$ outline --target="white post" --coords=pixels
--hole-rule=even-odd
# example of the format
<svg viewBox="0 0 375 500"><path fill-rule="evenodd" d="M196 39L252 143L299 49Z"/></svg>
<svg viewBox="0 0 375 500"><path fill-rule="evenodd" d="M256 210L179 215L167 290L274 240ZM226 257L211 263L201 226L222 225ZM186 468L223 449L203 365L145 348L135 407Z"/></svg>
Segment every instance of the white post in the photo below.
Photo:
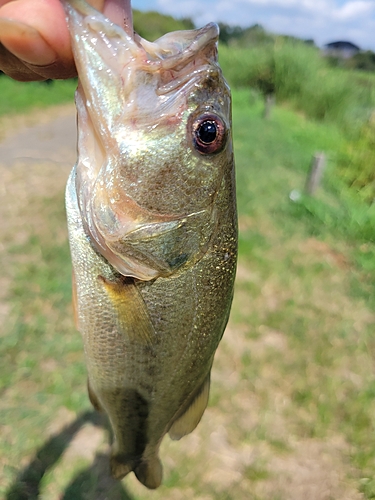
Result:
<svg viewBox="0 0 375 500"><path fill-rule="evenodd" d="M264 117L267 121L270 118L272 110L275 104L275 98L273 94L267 94L265 97L265 104L264 113Z"/></svg>
<svg viewBox="0 0 375 500"><path fill-rule="evenodd" d="M325 166L326 162L326 156L323 152L319 152L314 155L312 160L306 181L305 188L305 192L309 195L313 196L316 190L319 186Z"/></svg>

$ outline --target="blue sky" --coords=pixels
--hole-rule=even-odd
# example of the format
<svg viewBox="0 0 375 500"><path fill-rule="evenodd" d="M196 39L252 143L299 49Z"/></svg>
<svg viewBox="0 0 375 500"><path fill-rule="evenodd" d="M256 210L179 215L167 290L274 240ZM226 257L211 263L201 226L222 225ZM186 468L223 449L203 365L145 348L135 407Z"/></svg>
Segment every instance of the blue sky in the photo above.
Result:
<svg viewBox="0 0 375 500"><path fill-rule="evenodd" d="M304 38L313 38L319 46L335 40L347 40L357 44L363 49L370 49L375 51L375 0L132 0L133 8L143 10L155 10L178 17L191 17L198 27L210 21L220 21L245 27L259 23L271 32L294 35Z"/></svg>

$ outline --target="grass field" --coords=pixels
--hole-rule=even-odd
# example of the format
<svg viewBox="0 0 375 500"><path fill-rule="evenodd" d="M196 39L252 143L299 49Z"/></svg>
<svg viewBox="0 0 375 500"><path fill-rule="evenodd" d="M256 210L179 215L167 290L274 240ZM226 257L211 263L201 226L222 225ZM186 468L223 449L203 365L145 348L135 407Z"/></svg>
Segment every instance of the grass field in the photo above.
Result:
<svg viewBox="0 0 375 500"><path fill-rule="evenodd" d="M0 319L3 325L0 346L0 433L0 497L7 500L46 499L109 499L142 500L147 498L178 500L350 500L375 498L375 450L374 305L375 247L373 233L374 209L362 204L335 178L335 162L344 137L333 125L314 123L284 107L276 107L270 121L263 120L263 103L246 91L234 92L234 131L237 167L240 238L240 256L232 316L215 360L209 408L196 431L178 443L165 439L160 453L164 464L164 485L151 494L131 476L119 484L108 477L107 464L109 434L103 421L91 410L86 393L86 379L80 338L74 329L71 310L70 267L63 201L64 185L70 166L60 170L48 164L32 167L21 164L10 170L0 166L2 201L0 205L1 240ZM289 196L292 190L302 191L312 154L323 149L329 157L324 183L314 199L303 197L294 203Z"/></svg>
<svg viewBox="0 0 375 500"><path fill-rule="evenodd" d="M72 101L75 89L77 85L77 81L73 79L62 81L54 81L48 84L41 82L29 82L26 86L24 83L14 81L2 74L0 81L1 96L0 105L0 117L10 113L23 113L35 108L45 108L49 106Z"/></svg>

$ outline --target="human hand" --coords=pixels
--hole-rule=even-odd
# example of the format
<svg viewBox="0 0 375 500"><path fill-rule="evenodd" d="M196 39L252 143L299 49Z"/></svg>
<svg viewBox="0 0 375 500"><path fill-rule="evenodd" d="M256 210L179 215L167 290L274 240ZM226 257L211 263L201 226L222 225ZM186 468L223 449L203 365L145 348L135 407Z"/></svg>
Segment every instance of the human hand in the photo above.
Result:
<svg viewBox="0 0 375 500"><path fill-rule="evenodd" d="M64 79L76 76L76 72L66 20L66 15L60 0L0 0L0 70L14 79L22 81L27 81L51 79ZM86 0L97 9L104 12L112 21L122 25L124 18L127 20L131 19L130 0Z"/></svg>

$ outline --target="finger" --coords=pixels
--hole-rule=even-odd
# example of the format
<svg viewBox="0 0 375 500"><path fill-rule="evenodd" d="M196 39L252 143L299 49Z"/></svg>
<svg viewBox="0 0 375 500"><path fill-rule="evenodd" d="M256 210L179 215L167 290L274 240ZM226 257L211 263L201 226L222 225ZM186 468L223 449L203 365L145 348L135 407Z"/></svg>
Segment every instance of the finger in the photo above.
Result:
<svg viewBox="0 0 375 500"><path fill-rule="evenodd" d="M70 38L65 17L65 13L59 0L0 0L0 69L13 78L22 81L40 80L51 78L63 79L76 76L76 70L71 49ZM87 0L90 4L98 10L102 11L117 24L124 25L131 31L131 13L130 0Z"/></svg>
<svg viewBox="0 0 375 500"><path fill-rule="evenodd" d="M3 34L2 26L0 30L0 42L4 44L8 49L21 59L27 62L38 65L52 64L57 57L66 64L72 64L73 58L70 43L70 38L65 17L65 13L59 0L14 0L4 4L0 7L0 18L11 20L15 23L11 28L8 22L8 27ZM31 27L29 31L25 26Z"/></svg>
<svg viewBox="0 0 375 500"><path fill-rule="evenodd" d="M0 18L0 32L1 41L5 48L18 58L25 62L41 65L46 65L54 62L57 58L57 53L46 42L37 30L27 25L15 20L10 19Z"/></svg>
<svg viewBox="0 0 375 500"><path fill-rule="evenodd" d="M9 76L20 81L41 80L51 78L59 78L63 79L72 77L76 75L76 71L73 59L69 60L68 58L63 59L59 58L57 54L45 41L37 30L17 21L0 18L0 30L2 43L0 53L0 68Z"/></svg>
<svg viewBox="0 0 375 500"><path fill-rule="evenodd" d="M48 65L40 66L27 63L22 61L7 50L4 46L0 44L0 69L7 75L15 80L27 82L28 81L37 81L49 79L65 79L77 76L75 65L63 65L60 61L56 61Z"/></svg>
<svg viewBox="0 0 375 500"><path fill-rule="evenodd" d="M4 46L0 44L0 69L6 74L12 78L19 81L31 81L42 80L47 79L42 76L35 73L32 69L25 66L25 64L7 50Z"/></svg>

